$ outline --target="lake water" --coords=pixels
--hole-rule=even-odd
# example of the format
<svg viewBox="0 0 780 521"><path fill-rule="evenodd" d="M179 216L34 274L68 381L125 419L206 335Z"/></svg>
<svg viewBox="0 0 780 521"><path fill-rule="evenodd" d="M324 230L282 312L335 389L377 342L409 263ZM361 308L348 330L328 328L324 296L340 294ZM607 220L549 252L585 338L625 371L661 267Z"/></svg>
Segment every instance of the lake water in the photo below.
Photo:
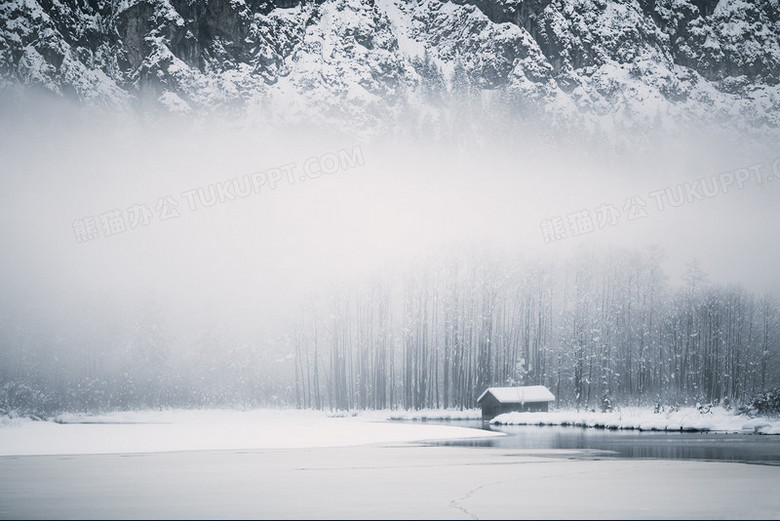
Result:
<svg viewBox="0 0 780 521"><path fill-rule="evenodd" d="M459 426L480 428L506 433L505 437L473 440L451 440L431 443L442 446L485 447L524 449L585 449L597 452L599 457L707 460L759 463L780 465L780 436L747 434L672 432L645 432L626 430L610 430L563 426L506 426L484 425L479 421L450 422Z"/></svg>

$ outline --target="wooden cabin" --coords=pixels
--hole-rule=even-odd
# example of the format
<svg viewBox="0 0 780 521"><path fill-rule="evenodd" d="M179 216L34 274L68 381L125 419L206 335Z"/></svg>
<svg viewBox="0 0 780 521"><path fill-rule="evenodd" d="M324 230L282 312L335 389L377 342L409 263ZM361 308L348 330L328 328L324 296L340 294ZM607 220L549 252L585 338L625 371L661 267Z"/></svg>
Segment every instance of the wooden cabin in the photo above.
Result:
<svg viewBox="0 0 780 521"><path fill-rule="evenodd" d="M549 403L555 400L555 396L544 386L538 385L536 386L506 387L492 387L485 390L477 400L478 405L482 408L482 420L490 420L498 415L510 412L547 412L549 408Z"/></svg>

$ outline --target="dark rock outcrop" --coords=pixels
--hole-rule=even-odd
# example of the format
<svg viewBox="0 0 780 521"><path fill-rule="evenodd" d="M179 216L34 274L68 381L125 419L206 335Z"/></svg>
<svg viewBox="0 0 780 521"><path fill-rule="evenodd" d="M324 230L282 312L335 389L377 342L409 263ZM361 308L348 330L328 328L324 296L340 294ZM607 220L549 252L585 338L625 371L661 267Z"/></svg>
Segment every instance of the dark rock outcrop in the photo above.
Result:
<svg viewBox="0 0 780 521"><path fill-rule="evenodd" d="M620 120L628 112L639 126L661 116L673 119L735 120L739 126L780 126L780 2L776 0L576 0L323 0L28 0L0 5L0 86L33 86L96 105L129 105L140 99L172 111L201 112L225 106L262 107L279 117L343 118L358 125L370 125L414 107L453 98L456 83L473 95L492 91L492 99L507 99L542 112L567 113L600 125L605 115Z"/></svg>

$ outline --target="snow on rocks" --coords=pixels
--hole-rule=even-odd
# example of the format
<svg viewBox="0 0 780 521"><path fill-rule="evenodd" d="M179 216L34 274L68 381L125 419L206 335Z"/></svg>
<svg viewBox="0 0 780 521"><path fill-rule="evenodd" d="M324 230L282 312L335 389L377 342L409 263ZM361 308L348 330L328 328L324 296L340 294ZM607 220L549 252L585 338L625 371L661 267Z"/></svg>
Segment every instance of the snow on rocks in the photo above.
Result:
<svg viewBox="0 0 780 521"><path fill-rule="evenodd" d="M694 122L764 132L777 128L780 118L780 88L776 81L780 59L777 1L724 0L705 9L697 1L649 2L634 0L561 2L398 0L330 0L285 7L267 2L256 5L237 0L195 0L182 4L165 0L106 2L41 2L29 0L0 3L0 84L33 85L61 96L73 95L88 106L129 107L153 90L160 108L173 113L207 114L221 108L261 106L281 122L345 123L364 132L383 125L387 119L408 117L408 110L435 111L433 107L418 108L425 83L440 85L440 95L446 98L457 68L460 81L479 92L479 99L494 93L518 98L567 125L603 128L655 128L660 122L672 126Z"/></svg>

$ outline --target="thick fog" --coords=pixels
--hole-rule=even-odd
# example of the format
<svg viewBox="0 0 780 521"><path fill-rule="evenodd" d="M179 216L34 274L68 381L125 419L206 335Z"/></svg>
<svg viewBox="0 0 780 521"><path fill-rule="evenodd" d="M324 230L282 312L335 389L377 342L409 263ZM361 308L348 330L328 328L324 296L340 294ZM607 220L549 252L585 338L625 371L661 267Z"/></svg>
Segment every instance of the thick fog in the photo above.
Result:
<svg viewBox="0 0 780 521"><path fill-rule="evenodd" d="M595 252L638 251L654 245L663 250L662 267L670 287L681 286L687 267L695 258L709 281L722 285L740 285L755 295L780 295L780 272L777 268L780 222L777 217L780 147L732 134L710 135L696 129L640 135L561 136L529 125L516 132L488 123L478 132L456 127L449 136L405 128L365 135L328 129L268 127L260 122L214 118L197 122L160 116L145 120L133 115L89 113L49 100L33 106L3 104L0 174L0 311L7 349L35 345L39 357L58 351L48 343L77 342L79 353L104 352L114 338L126 337L149 312L166 324L168 342L184 349L206 329L229 343L250 344L277 362L292 354L282 340L306 304L385 274L396 273L462 252L552 264Z"/></svg>

